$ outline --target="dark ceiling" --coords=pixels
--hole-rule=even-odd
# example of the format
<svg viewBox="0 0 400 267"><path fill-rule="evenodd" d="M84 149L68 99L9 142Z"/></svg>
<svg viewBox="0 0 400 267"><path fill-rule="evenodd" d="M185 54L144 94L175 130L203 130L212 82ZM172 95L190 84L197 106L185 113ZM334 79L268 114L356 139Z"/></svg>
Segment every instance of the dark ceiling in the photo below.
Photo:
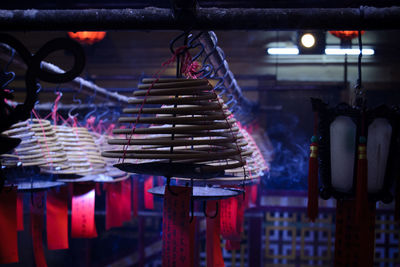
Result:
<svg viewBox="0 0 400 267"><path fill-rule="evenodd" d="M328 0L272 0L268 1L258 0L248 0L250 1L240 0L236 1L230 0L221 0L215 1L199 0L198 3L200 7L223 7L227 8L231 7L256 8L303 8L314 7L329 8L369 6L378 7L387 7L399 5L399 1L395 0L334 0L336 1ZM171 6L170 1L162 0L135 1L123 0L115 0L111 1L105 0L71 0L67 1L63 0L15 0L13 1L1 1L0 5L0 9L27 9L31 8L40 9L63 9L86 8L142 8L150 6L167 8Z"/></svg>

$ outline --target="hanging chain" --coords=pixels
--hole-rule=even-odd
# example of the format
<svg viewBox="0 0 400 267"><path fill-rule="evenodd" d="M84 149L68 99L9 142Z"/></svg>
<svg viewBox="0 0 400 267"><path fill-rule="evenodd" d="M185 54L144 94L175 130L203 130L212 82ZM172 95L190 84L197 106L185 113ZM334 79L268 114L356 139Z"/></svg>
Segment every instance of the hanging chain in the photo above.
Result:
<svg viewBox="0 0 400 267"><path fill-rule="evenodd" d="M358 65L358 76L357 81L355 87L355 105L360 107L364 106L365 102L365 90L363 90L362 83L362 70L361 70L362 52L363 47L362 40L362 31L358 29L358 43L359 49L358 62L357 67ZM364 11L362 5L360 8L360 21L361 19L360 28L361 28L364 15Z"/></svg>

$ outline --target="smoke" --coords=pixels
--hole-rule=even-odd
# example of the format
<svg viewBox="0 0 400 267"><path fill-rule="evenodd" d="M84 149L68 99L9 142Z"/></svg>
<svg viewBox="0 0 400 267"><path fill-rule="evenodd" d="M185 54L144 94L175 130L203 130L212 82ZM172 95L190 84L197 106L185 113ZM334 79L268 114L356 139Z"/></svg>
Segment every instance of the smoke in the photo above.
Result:
<svg viewBox="0 0 400 267"><path fill-rule="evenodd" d="M269 116L268 121L267 132L270 138L273 148L273 157L271 162L269 178L264 181L268 189L302 190L307 189L307 182L309 147L309 141L308 130L299 120L298 116L292 113L280 113Z"/></svg>

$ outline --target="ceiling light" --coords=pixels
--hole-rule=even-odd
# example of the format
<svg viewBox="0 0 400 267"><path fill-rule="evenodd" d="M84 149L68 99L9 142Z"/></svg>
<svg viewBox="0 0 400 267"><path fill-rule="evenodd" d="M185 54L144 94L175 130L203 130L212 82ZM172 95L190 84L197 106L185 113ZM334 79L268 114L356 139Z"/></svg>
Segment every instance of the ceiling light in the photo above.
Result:
<svg viewBox="0 0 400 267"><path fill-rule="evenodd" d="M269 48L267 49L267 53L270 55L298 55L299 53L299 49L295 47L291 48Z"/></svg>
<svg viewBox="0 0 400 267"><path fill-rule="evenodd" d="M350 48L343 48L345 49L337 48L326 48L325 50L325 54L328 55L346 55L344 54L351 55L358 55L360 54L360 50L357 48L352 49ZM374 55L375 52L374 49L366 48L368 49L362 49L362 55L368 56L370 55Z"/></svg>
<svg viewBox="0 0 400 267"><path fill-rule="evenodd" d="M315 45L315 41L316 41L314 36L312 34L308 33L304 34L301 38L301 43L304 47L309 48L313 47Z"/></svg>
<svg viewBox="0 0 400 267"><path fill-rule="evenodd" d="M324 52L326 44L326 32L324 31L318 31L314 30L312 31L309 30L305 31L297 31L296 34L296 44L299 50L299 54L324 54Z"/></svg>

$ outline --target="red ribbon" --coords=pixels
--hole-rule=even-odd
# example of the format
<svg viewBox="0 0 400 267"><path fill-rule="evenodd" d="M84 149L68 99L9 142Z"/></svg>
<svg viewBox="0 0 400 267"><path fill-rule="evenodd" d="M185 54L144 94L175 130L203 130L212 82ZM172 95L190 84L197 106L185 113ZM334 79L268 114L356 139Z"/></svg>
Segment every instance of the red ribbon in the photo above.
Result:
<svg viewBox="0 0 400 267"><path fill-rule="evenodd" d="M123 222L126 222L131 220L132 212L132 199L131 194L132 196L131 185L131 180L130 178L123 181L122 182L122 191L121 204L120 202L121 208L121 214Z"/></svg>
<svg viewBox="0 0 400 267"><path fill-rule="evenodd" d="M144 183L144 203L145 209L154 209L154 198L152 194L147 191L152 188L153 188L153 176L151 176L147 178Z"/></svg>
<svg viewBox="0 0 400 267"><path fill-rule="evenodd" d="M46 206L46 210L47 246L49 250L68 249L69 245L68 240L68 188L64 186L57 189L53 189L48 191L47 195Z"/></svg>
<svg viewBox="0 0 400 267"><path fill-rule="evenodd" d="M190 251L192 247L191 241L193 241L193 237L191 237L191 229L189 220L190 200L192 192L192 188L186 187L171 186L171 190L177 195L172 194L169 190L165 189L163 213L162 256L162 267L183 267L192 266L193 262L193 251Z"/></svg>
<svg viewBox="0 0 400 267"><path fill-rule="evenodd" d="M0 194L0 264L14 263L18 262L18 249L17 226L17 194L15 189L4 187Z"/></svg>
<svg viewBox="0 0 400 267"><path fill-rule="evenodd" d="M74 184L73 190L71 220L71 238L92 238L97 237L97 231L96 231L94 214L95 210L95 189L94 185Z"/></svg>
<svg viewBox="0 0 400 267"><path fill-rule="evenodd" d="M108 230L114 227L121 227L123 223L122 212L122 202L121 204L122 196L122 182L116 182L114 183L109 183L104 185L104 187L106 191L106 230Z"/></svg>
<svg viewBox="0 0 400 267"><path fill-rule="evenodd" d="M33 247L35 263L36 267L47 267L47 265L44 253L43 240L42 235L43 237L44 219L44 200L45 192L37 192L33 194L33 202L31 206L31 227Z"/></svg>
<svg viewBox="0 0 400 267"><path fill-rule="evenodd" d="M366 151L366 144L359 144L358 147L357 173L356 186L356 218L359 222L363 222L366 218L365 217L369 215L365 211L368 204L368 172L367 167L368 167Z"/></svg>
<svg viewBox="0 0 400 267"><path fill-rule="evenodd" d="M235 250L239 250L241 247L241 241L233 240L226 240L225 247L226 250L228 251Z"/></svg>
<svg viewBox="0 0 400 267"><path fill-rule="evenodd" d="M251 203L256 206L257 206L257 200L258 190L258 186L256 183L255 185L251 185Z"/></svg>
<svg viewBox="0 0 400 267"><path fill-rule="evenodd" d="M206 254L207 266L220 267L225 266L222 254L220 235L220 211L215 218L211 218L207 217L206 220ZM217 201L208 201L206 210L207 214L215 214ZM221 206L221 200L219 204Z"/></svg>
<svg viewBox="0 0 400 267"><path fill-rule="evenodd" d="M19 194L21 193L17 194L17 231L23 231L24 229L24 222L23 205L23 194Z"/></svg>
<svg viewBox="0 0 400 267"><path fill-rule="evenodd" d="M221 200L220 203L221 204L220 213L221 218L220 221L221 230L221 234L224 239L232 240L236 240L241 241L241 233L243 228L244 216L244 205L243 196L239 195L241 196L234 197L227 199Z"/></svg>
<svg viewBox="0 0 400 267"><path fill-rule="evenodd" d="M133 212L133 216L136 218L138 216L139 202L139 195L138 197L139 192L138 188L139 184L138 182L138 178L136 176L133 181L133 191L132 198Z"/></svg>

